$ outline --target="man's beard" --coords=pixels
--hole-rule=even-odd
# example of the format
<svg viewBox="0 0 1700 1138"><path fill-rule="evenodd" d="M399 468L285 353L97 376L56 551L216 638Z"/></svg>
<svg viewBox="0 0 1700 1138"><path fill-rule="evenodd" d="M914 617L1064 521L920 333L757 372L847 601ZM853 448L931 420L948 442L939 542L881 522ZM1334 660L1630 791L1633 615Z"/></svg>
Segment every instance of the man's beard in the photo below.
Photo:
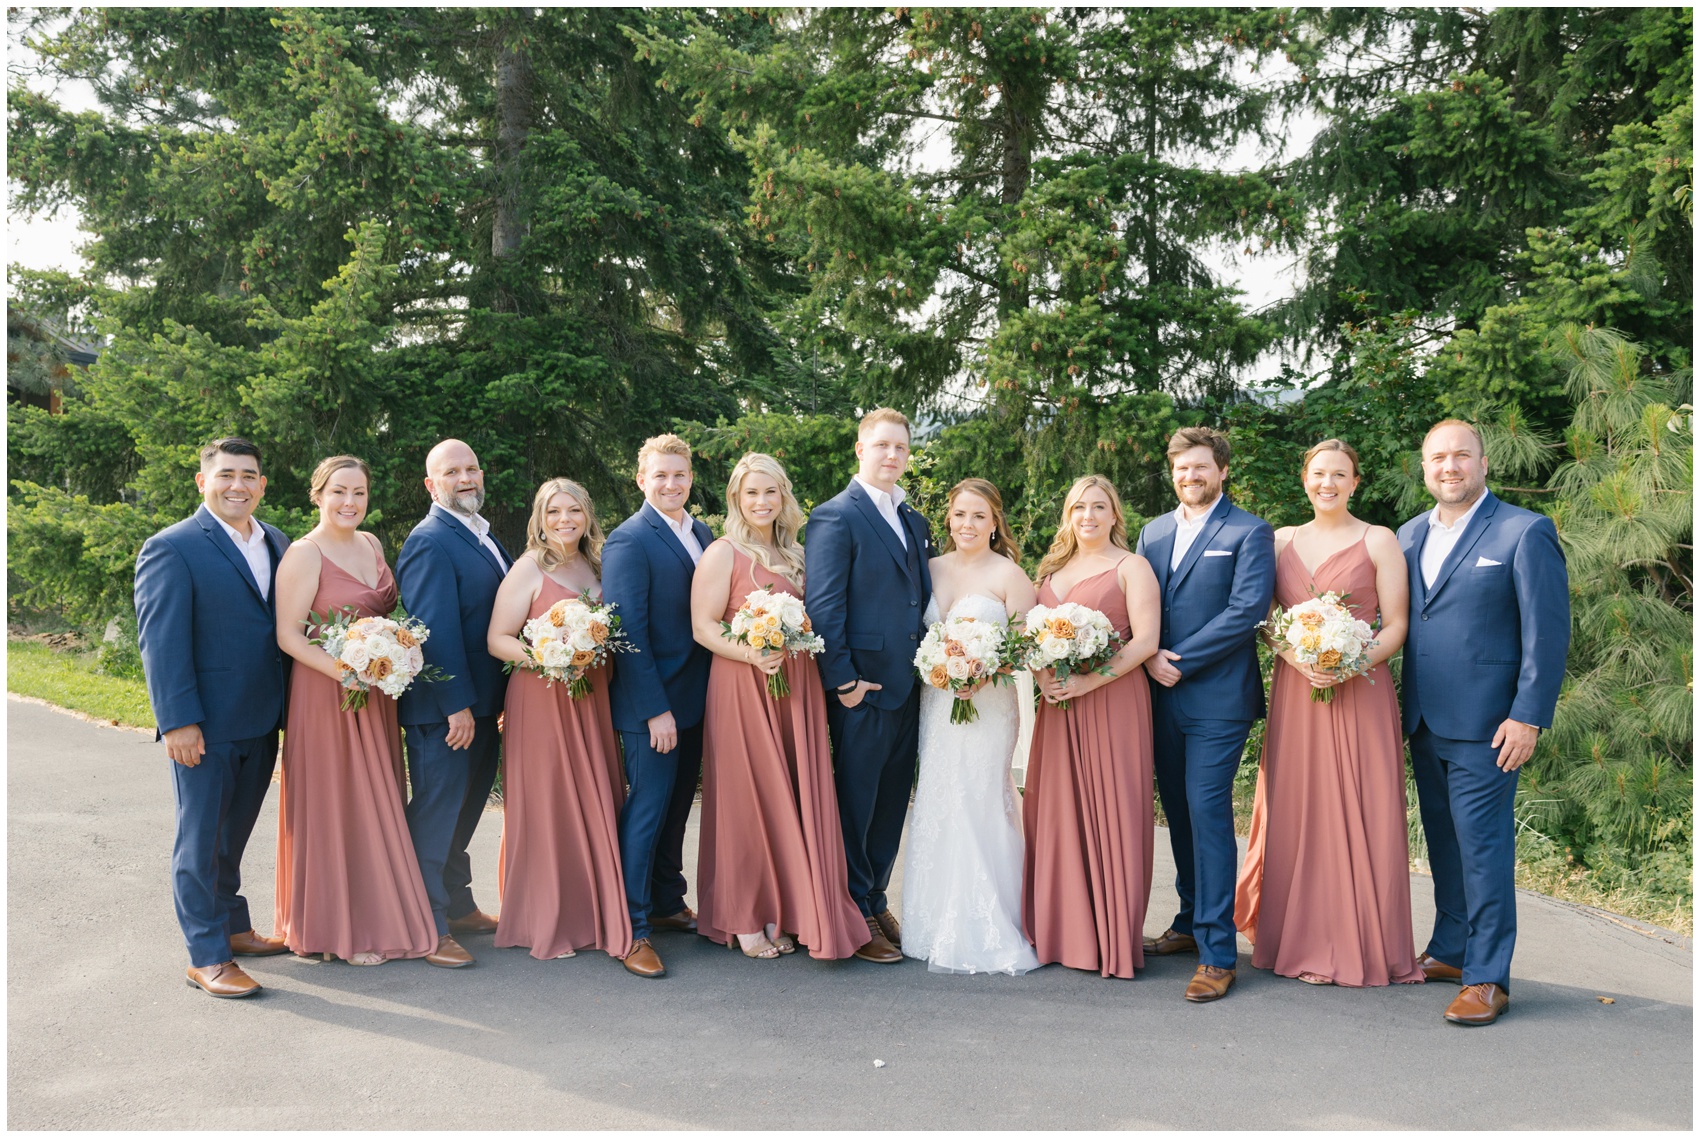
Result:
<svg viewBox="0 0 1700 1138"><path fill-rule="evenodd" d="M486 495L480 488L455 492L445 491L435 494L436 503L451 511L469 516L479 513Z"/></svg>

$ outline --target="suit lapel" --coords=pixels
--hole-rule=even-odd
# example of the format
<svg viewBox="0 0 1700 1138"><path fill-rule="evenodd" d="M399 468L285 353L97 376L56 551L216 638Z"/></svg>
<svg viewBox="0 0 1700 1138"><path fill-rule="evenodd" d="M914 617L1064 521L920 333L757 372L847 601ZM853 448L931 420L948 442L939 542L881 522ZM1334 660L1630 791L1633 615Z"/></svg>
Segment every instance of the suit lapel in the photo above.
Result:
<svg viewBox="0 0 1700 1138"><path fill-rule="evenodd" d="M850 488L851 498L876 532L879 538L905 575L909 574L905 549L901 540L878 510L859 482L853 481Z"/></svg>
<svg viewBox="0 0 1700 1138"><path fill-rule="evenodd" d="M498 580L503 579L504 573L495 556L483 544L469 527L455 517L441 505L433 504L429 513L438 518L440 522L472 547L497 576Z"/></svg>
<svg viewBox="0 0 1700 1138"><path fill-rule="evenodd" d="M1211 514L1206 520L1201 530L1190 546L1181 563L1176 569L1171 584L1171 588L1178 588L1211 542L1225 523L1230 504L1224 493ZM1170 548L1172 553L1172 536Z"/></svg>
<svg viewBox="0 0 1700 1138"><path fill-rule="evenodd" d="M655 533L658 539L680 559L689 573L694 573L695 563L677 535L654 508L646 502L641 511L643 517ZM696 528L697 523L693 527L693 532L706 550L706 543L701 542L701 537Z"/></svg>
<svg viewBox="0 0 1700 1138"><path fill-rule="evenodd" d="M1470 553L1483 535L1498 504L1498 499L1489 492L1484 492L1484 499L1464 532L1437 572L1434 584L1428 588L1425 604L1436 596L1448 581L1456 569Z"/></svg>
<svg viewBox="0 0 1700 1138"><path fill-rule="evenodd" d="M267 598L262 594L258 583L244 555L211 512L204 505L195 512L197 520L207 537L232 565L249 588L256 601L263 606L267 606ZM251 520L252 525L261 525L257 520ZM268 534L267 543L269 548L272 543ZM274 559L277 552L272 549Z"/></svg>
<svg viewBox="0 0 1700 1138"><path fill-rule="evenodd" d="M1176 532L1173 516L1170 513L1152 524L1167 520L1166 532L1160 528L1158 535L1151 540L1147 547L1147 558L1157 577L1160 594L1167 592L1170 575L1170 564Z"/></svg>

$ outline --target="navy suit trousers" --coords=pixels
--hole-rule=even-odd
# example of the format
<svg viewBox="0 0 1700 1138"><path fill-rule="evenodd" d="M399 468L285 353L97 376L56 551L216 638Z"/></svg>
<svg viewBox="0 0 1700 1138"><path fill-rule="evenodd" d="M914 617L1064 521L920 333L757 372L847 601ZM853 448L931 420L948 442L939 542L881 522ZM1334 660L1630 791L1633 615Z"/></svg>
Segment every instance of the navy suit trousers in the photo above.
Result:
<svg viewBox="0 0 1700 1138"><path fill-rule="evenodd" d="M683 845L687 821L698 787L701 765L703 729L701 724L680 730L674 750L663 755L652 748L648 732L620 731L629 793L618 817L618 836L634 942L651 934L650 918L676 915L685 908L686 882L683 871Z"/></svg>
<svg viewBox="0 0 1700 1138"><path fill-rule="evenodd" d="M1233 916L1238 856L1233 817L1233 786L1253 721L1249 720L1195 720L1176 712L1170 700L1153 695L1154 769L1159 795L1168 821L1181 909L1171 925L1176 932L1193 935L1198 942L1200 963L1223 968L1236 967L1237 945Z"/></svg>
<svg viewBox="0 0 1700 1138"><path fill-rule="evenodd" d="M406 809L407 821L439 936L448 935L448 920L466 916L477 908L470 888L472 877L468 846L487 803L498 770L500 747L496 715L475 717L474 738L468 749L455 750L446 745L447 722L404 725L410 794Z"/></svg>
<svg viewBox="0 0 1700 1138"><path fill-rule="evenodd" d="M176 833L172 859L172 877L175 908L193 966L204 967L232 960L229 937L253 928L246 900L240 895L240 862L269 788L276 761L278 734L273 731L257 738L207 744L199 765L190 768L171 761L176 812Z"/></svg>
<svg viewBox="0 0 1700 1138"><path fill-rule="evenodd" d="M1410 737L1413 772L1432 871L1436 910L1434 930L1426 952L1437 960L1463 969L1463 984L1494 983L1508 990L1510 964L1516 938L1514 804L1519 772L1502 772L1489 741L1459 741L1436 736L1423 722Z"/></svg>
<svg viewBox="0 0 1700 1138"><path fill-rule="evenodd" d="M899 848L917 766L919 689L917 685L903 704L893 710L874 707L865 698L856 708L845 708L835 696L828 694L827 704L837 795L846 852L849 894L866 917L888 909L886 893Z"/></svg>

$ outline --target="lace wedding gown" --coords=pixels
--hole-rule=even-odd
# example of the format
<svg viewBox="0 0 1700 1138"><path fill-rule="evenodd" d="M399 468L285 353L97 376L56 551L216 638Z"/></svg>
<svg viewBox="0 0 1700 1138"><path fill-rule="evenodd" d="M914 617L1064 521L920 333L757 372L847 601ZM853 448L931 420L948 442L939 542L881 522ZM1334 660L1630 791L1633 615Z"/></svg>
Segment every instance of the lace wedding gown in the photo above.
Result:
<svg viewBox="0 0 1700 1138"><path fill-rule="evenodd" d="M1041 963L1021 930L1023 839L1017 796L1010 772L1020 717L1014 685L988 685L976 693L977 721L954 726L949 720L952 695L924 685L921 690L918 783L910 825L901 899L904 955L927 960L930 972L1022 974ZM949 614L1005 623L1004 604L984 595L970 594L957 601ZM930 623L939 619L935 600L924 617Z"/></svg>

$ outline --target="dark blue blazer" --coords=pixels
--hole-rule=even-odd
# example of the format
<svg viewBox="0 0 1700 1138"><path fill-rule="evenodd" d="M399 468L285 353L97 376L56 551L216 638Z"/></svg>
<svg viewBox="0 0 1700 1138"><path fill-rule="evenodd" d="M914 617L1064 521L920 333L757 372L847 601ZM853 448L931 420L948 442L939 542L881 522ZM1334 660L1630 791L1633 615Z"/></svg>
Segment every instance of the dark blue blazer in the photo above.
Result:
<svg viewBox="0 0 1700 1138"><path fill-rule="evenodd" d="M619 731L646 732L648 719L671 711L680 730L702 723L712 654L693 640L690 608L691 584L695 567L688 552L657 510L647 504L610 533L602 552L603 598L616 604L623 632L637 651L617 655L609 692L614 726ZM704 551L715 540L709 526L693 519L692 531Z"/></svg>
<svg viewBox="0 0 1700 1138"><path fill-rule="evenodd" d="M861 678L883 686L864 697L869 706L891 710L903 706L917 681L913 658L925 631L924 612L932 590L928 561L935 553L926 519L905 502L897 510L916 556L917 570L910 572L905 548L858 480L853 479L843 492L812 510L806 528L806 607L814 628L827 645L817 658L822 681L828 692Z"/></svg>
<svg viewBox="0 0 1700 1138"><path fill-rule="evenodd" d="M1489 492L1437 573L1433 588L1424 587L1420 557L1429 534L1428 511L1407 522L1397 533L1410 573L1410 628L1402 650L1402 718L1407 735L1424 721L1437 736L1459 740L1490 740L1507 717L1542 728L1550 727L1563 678L1570 637L1568 572L1553 521L1543 515L1504 503Z"/></svg>
<svg viewBox="0 0 1700 1138"><path fill-rule="evenodd" d="M468 527L436 503L410 533L397 560L395 572L402 604L408 614L423 621L431 633L422 648L427 665L436 665L450 676L448 680L414 683L398 702L398 720L403 725L442 723L452 714L470 707L474 716L496 716L503 708L507 678L499 661L488 652L487 631L496 594L505 574L495 557L481 544ZM496 545L511 565L507 550L497 540Z"/></svg>
<svg viewBox="0 0 1700 1138"><path fill-rule="evenodd" d="M159 735L183 726L199 723L205 743L229 742L261 737L282 726L289 661L277 644L274 603L276 568L290 541L280 530L260 522L272 561L274 586L264 598L243 554L204 504L194 515L148 538L137 559L134 590L140 650Z"/></svg>
<svg viewBox="0 0 1700 1138"><path fill-rule="evenodd" d="M1172 689L1153 684L1152 695L1185 717L1197 720L1251 720L1263 717L1266 707L1256 647L1257 626L1268 617L1275 586L1274 534L1267 522L1237 507L1223 494L1178 567L1169 571L1177 525L1171 511L1143 526L1135 551L1148 559L1160 585L1162 601L1160 647L1178 654L1182 678Z"/></svg>

